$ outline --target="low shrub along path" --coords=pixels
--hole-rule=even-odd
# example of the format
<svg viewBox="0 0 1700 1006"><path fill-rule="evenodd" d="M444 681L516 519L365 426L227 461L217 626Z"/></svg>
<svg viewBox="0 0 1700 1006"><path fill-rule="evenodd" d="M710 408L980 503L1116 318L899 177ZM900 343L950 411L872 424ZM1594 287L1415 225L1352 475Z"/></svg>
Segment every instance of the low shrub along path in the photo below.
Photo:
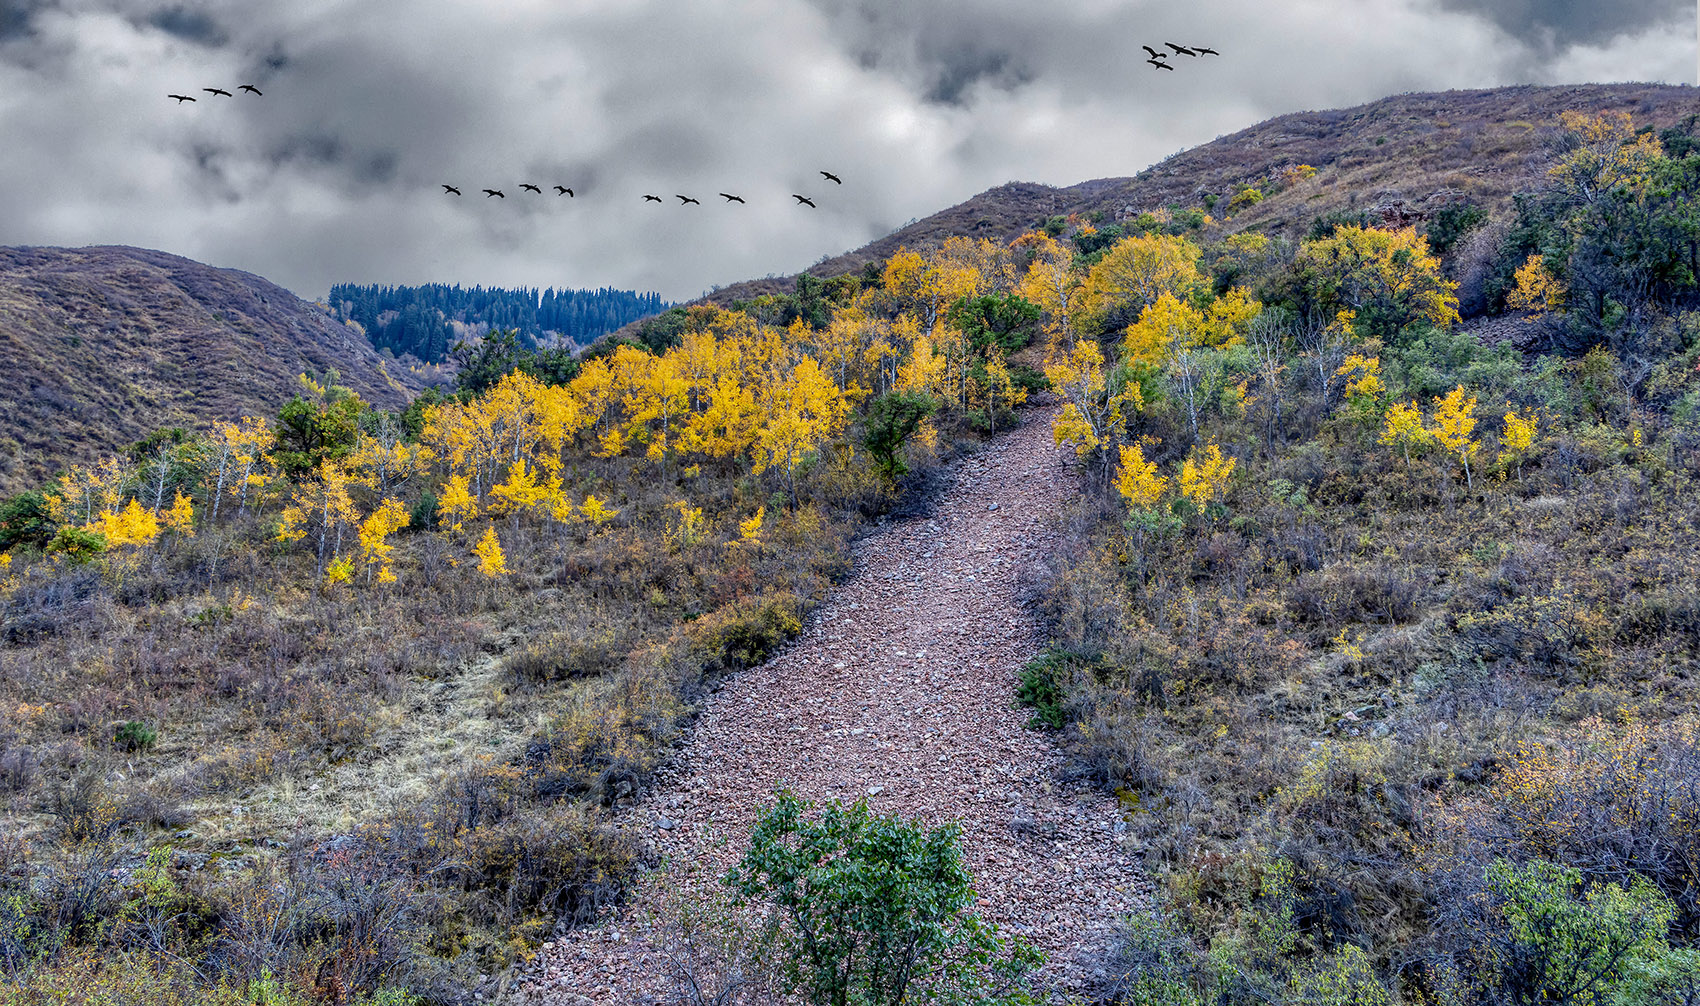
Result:
<svg viewBox="0 0 1700 1006"><path fill-rule="evenodd" d="M937 823L960 821L965 862L973 874L981 916L1029 940L1052 958L1041 976L1066 990L1092 979L1093 959L1119 916L1142 905L1147 889L1135 858L1119 844L1122 817L1113 797L1059 783L1063 760L1049 735L1026 727L1031 711L1013 704L1018 671L1043 645L1038 623L1017 599L1020 571L1042 560L1054 544L1053 518L1077 490L1069 453L1053 445L1048 411L1033 411L1022 425L952 466L931 516L890 521L858 542L855 571L810 617L802 633L779 657L734 677L710 699L680 760L624 825L641 828L668 864L701 864L693 876L707 883L741 855L758 812L782 785L811 801L868 799L872 810ZM625 920L577 932L546 947L517 986L548 1003L642 1003L664 999L665 977L629 909Z"/></svg>

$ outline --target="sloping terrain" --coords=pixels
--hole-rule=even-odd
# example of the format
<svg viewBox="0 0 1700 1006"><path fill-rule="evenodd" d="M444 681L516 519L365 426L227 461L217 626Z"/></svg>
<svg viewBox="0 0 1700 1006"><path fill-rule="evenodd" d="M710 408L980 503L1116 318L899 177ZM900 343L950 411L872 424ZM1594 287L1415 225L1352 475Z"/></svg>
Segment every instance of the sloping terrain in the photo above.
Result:
<svg viewBox="0 0 1700 1006"><path fill-rule="evenodd" d="M298 389L297 375L336 369L342 382L376 405L399 408L420 385L405 367L383 361L363 336L283 288L246 272L217 268L158 251L116 246L79 248L0 248L0 461L0 493L34 487L68 462L86 463L123 448L163 426L199 427L248 415L272 415Z"/></svg>
<svg viewBox="0 0 1700 1006"><path fill-rule="evenodd" d="M1206 195L1220 198L1219 218L1239 185L1264 186L1299 164L1317 168L1316 176L1213 223L1205 236L1245 230L1301 238L1317 216L1348 209L1378 212L1399 222L1420 225L1435 208L1467 198L1494 216L1507 212L1512 194L1534 182L1546 162L1543 146L1562 111L1627 111L1639 126L1670 127L1700 110L1694 88L1652 84L1610 84L1547 87L1527 86L1398 95L1353 108L1290 113L1176 154L1131 177L1097 179L1062 188L1023 182L1007 183L904 227L861 248L826 260L808 270L819 277L852 273L905 247L933 246L954 235L1007 241L1057 215L1102 213L1107 223L1166 207L1203 208ZM721 288L704 299L723 305L762 294L790 292L795 278L744 281Z"/></svg>
<svg viewBox="0 0 1700 1006"><path fill-rule="evenodd" d="M1017 671L1043 644L1037 620L1019 602L1021 571L1042 562L1058 545L1051 519L1077 490L1071 451L1052 444L1049 410L1035 410L1024 424L956 465L930 516L895 521L858 543L855 573L814 613L799 640L772 661L735 677L710 702L676 768L628 820L675 868L663 886L706 882L740 855L756 815L782 785L811 800L868 798L874 811L921 819L930 826L960 821L965 860L974 877L981 915L1049 953L1046 982L1074 990L1093 978L1096 958L1117 919L1141 903L1147 891L1136 860L1120 840L1125 826L1116 800L1086 788L1059 787L1063 756L1047 735L1025 728L1030 714L1013 703ZM571 1004L669 1002L665 964L621 932L646 914L640 906L604 928L576 932L541 955L524 985L542 1002Z"/></svg>

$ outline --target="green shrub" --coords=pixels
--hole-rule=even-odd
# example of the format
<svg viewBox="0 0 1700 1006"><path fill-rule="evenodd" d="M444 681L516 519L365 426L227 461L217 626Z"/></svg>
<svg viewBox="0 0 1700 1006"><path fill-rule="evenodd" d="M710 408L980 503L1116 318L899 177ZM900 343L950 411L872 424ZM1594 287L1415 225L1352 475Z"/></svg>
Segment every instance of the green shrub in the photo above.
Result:
<svg viewBox="0 0 1700 1006"><path fill-rule="evenodd" d="M43 549L52 541L56 527L51 517L45 495L38 491L28 491L13 496L0 503L0 552L6 551L20 543Z"/></svg>
<svg viewBox="0 0 1700 1006"><path fill-rule="evenodd" d="M699 619L690 626L694 644L709 672L736 671L759 664L801 630L800 604L796 596L788 592L775 592L749 602L734 602Z"/></svg>
<svg viewBox="0 0 1700 1006"><path fill-rule="evenodd" d="M1462 238L1487 220L1487 213L1478 205L1471 202L1462 202L1446 206L1437 211L1431 219L1426 230L1426 236L1433 251L1438 254L1445 254Z"/></svg>
<svg viewBox="0 0 1700 1006"><path fill-rule="evenodd" d="M126 721L117 727L114 734L114 744L121 749L128 751L145 751L151 749L157 741L157 729L143 721Z"/></svg>
<svg viewBox="0 0 1700 1006"><path fill-rule="evenodd" d="M722 878L742 903L763 902L776 909L782 920L779 945L790 991L819 1006L890 1006L923 999L990 1004L1021 1001L1021 977L1043 957L1017 939L1005 939L970 910L976 896L961 858L959 825L950 824L929 830L894 816L872 814L864 800L847 807L835 800L819 808L783 790L754 826L748 851Z"/></svg>
<svg viewBox="0 0 1700 1006"><path fill-rule="evenodd" d="M1033 728L1061 729L1064 721L1065 682L1059 679L1059 672L1066 673L1070 665L1068 657L1061 652L1053 651L1029 661L1020 671L1020 680L1016 693L1017 700L1023 705L1033 708L1034 713L1028 725Z"/></svg>
<svg viewBox="0 0 1700 1006"><path fill-rule="evenodd" d="M99 533L78 528L61 526L47 545L47 552L63 554L75 565L86 564L105 552L107 545L106 537Z"/></svg>

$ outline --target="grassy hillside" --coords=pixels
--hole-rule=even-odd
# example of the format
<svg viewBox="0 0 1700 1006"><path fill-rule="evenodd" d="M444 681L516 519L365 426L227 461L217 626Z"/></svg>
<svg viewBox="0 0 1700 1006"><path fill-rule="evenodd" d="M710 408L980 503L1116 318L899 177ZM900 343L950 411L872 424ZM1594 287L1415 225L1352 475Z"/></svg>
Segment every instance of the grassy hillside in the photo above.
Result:
<svg viewBox="0 0 1700 1006"><path fill-rule="evenodd" d="M1397 95L1357 107L1287 114L1180 152L1131 177L1097 179L1062 188L1011 181L906 226L863 247L819 262L808 271L822 277L859 273L869 262L882 262L900 247L929 248L954 235L1008 241L1056 216L1098 216L1102 225L1134 220L1140 213L1170 208L1205 209L1207 200L1222 204L1202 233L1206 240L1245 230L1299 239L1317 217L1343 211L1366 212L1377 219L1424 226L1438 208L1461 200L1476 202L1497 222L1509 217L1511 196L1537 179L1560 111L1627 111L1642 125L1666 129L1697 111L1693 88L1642 84L1548 86L1529 86ZM1307 164L1317 169L1314 177L1231 213L1225 207L1241 186L1275 190L1287 169ZM728 284L706 298L716 303L793 291L796 277ZM1448 264L1456 276L1479 266L1480 252L1461 249L1458 259ZM1463 292L1466 317L1483 307L1469 287Z"/></svg>
<svg viewBox="0 0 1700 1006"><path fill-rule="evenodd" d="M422 385L403 367L378 357L365 338L284 289L251 274L208 266L161 252L123 247L0 249L0 352L7 364L0 381L0 491L16 491L38 483L65 464L91 462L168 426L199 428L215 421L272 413L298 389L297 375L338 370L341 382L374 404L397 408Z"/></svg>

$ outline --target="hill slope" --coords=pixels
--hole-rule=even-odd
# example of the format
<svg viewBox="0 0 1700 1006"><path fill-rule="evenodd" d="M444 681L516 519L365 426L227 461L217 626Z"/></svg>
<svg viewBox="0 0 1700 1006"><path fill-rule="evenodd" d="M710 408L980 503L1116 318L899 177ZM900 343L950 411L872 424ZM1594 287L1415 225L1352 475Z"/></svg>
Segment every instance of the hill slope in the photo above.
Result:
<svg viewBox="0 0 1700 1006"><path fill-rule="evenodd" d="M297 374L337 369L343 383L377 405L402 406L420 383L402 367L385 363L360 334L282 288L250 273L213 267L158 251L116 246L79 248L0 248L0 355L7 363L0 381L0 493L36 486L62 464L91 461L140 439L161 426L199 426L248 414L270 416L297 390Z"/></svg>
<svg viewBox="0 0 1700 1006"><path fill-rule="evenodd" d="M954 235L1007 241L1057 215L1102 213L1108 223L1164 207L1203 208L1206 195L1219 197L1223 208L1239 184L1259 186L1304 163L1318 169L1314 177L1214 223L1208 230L1223 233L1254 229L1266 234L1301 237L1317 216L1345 209L1362 210L1419 226L1435 208L1462 199L1474 201L1493 217L1507 214L1512 194L1534 183L1546 161L1543 145L1562 111L1628 111L1638 126L1670 127L1700 109L1695 88L1652 84L1530 86L1398 95L1353 108L1290 113L1176 154L1132 177L1094 179L1063 188L1024 182L1010 182L906 226L863 247L825 260L807 271L822 277L851 273L900 249L935 245ZM705 299L717 303L794 289L793 277L742 282L718 289Z"/></svg>

